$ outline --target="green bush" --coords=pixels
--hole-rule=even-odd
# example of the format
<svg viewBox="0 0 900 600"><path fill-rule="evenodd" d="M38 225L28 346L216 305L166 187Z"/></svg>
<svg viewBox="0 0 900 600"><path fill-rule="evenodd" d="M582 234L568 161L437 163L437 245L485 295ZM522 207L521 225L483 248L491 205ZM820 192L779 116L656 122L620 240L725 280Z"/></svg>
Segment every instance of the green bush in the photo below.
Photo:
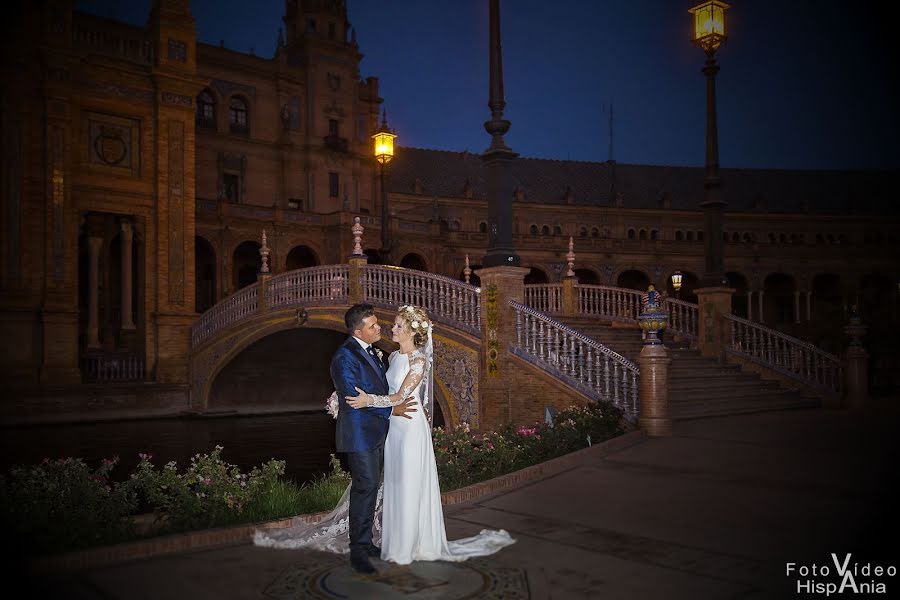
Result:
<svg viewBox="0 0 900 600"><path fill-rule="evenodd" d="M137 505L134 493L125 487L111 485L108 477L119 459L106 459L93 471L79 458L66 458L55 460L46 459L37 465L29 467L15 467L0 479L0 509L3 515L4 529L14 541L13 546L27 555L78 549L90 546L115 543L135 535L130 517Z"/></svg>
<svg viewBox="0 0 900 600"><path fill-rule="evenodd" d="M593 403L582 407L571 407L558 412L551 424L537 423L532 426L509 425L502 430L473 437L467 424L449 431L435 429L433 435L435 454L442 491L449 491L518 470L609 439L622 433L622 411L606 404Z"/></svg>
<svg viewBox="0 0 900 600"><path fill-rule="evenodd" d="M282 480L286 462L273 459L247 473L221 459L222 447L217 445L209 454L196 454L182 473L174 461L157 468L149 454L141 454L138 466L127 481L112 484L108 477L118 459L105 460L93 471L80 459L44 460L39 466L16 467L0 479L0 502L5 528L16 547L28 554L45 554L119 542L138 537L132 518L139 508L152 511L156 518L149 535L269 520L333 509L351 480L332 454L330 472L301 486ZM466 424L451 431L434 429L433 441L441 488L444 492L499 476L605 440L622 433L622 412L605 404L593 404L583 407L572 407L559 412L552 425L508 426L500 431L474 435Z"/></svg>
<svg viewBox="0 0 900 600"><path fill-rule="evenodd" d="M242 473L238 467L221 459L222 446L216 446L209 454L195 454L185 472L179 473L173 460L159 469L151 462L152 455L140 454L141 460L132 476L123 486L139 497L157 516L163 530L176 531L207 528L246 521L251 510L261 514L260 506L265 506L265 498L279 488L283 497L287 494L277 486L280 477L284 474L285 462L272 459L260 467L254 467L249 474Z"/></svg>

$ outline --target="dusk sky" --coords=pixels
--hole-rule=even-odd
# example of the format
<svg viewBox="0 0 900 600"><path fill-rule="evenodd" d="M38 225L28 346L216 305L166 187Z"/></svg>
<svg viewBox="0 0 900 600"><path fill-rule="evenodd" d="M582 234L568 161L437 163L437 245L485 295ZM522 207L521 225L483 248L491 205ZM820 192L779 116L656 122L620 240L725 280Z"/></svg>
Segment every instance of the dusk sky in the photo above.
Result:
<svg viewBox="0 0 900 600"><path fill-rule="evenodd" d="M506 142L524 157L600 161L609 158L609 103L614 105L614 159L625 163L702 166L705 152L705 87L702 51L690 44L690 2L679 0L501 0L503 56L507 106L505 116L513 123ZM830 1L733 0L729 14L729 41L718 53L721 70L717 78L720 160L723 167L828 169L900 167L897 62L892 56L894 12L887 1L863 0L853 3ZM403 146L484 152L490 141L481 124L487 119L488 41L488 0L348 0L348 13L362 52L361 76L379 76L389 120ZM192 0L199 40L271 58L284 11L284 0ZM138 24L145 24L151 0L77 0L76 8Z"/></svg>

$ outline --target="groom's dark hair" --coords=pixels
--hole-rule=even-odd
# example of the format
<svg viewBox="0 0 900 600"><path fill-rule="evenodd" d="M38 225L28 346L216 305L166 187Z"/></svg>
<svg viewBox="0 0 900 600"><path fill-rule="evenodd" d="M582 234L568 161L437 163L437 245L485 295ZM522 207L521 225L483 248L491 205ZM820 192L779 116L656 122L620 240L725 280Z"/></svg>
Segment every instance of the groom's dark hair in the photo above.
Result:
<svg viewBox="0 0 900 600"><path fill-rule="evenodd" d="M362 321L367 317L375 315L374 306L367 304L355 304L348 309L344 317L345 325L348 332L352 335L354 331L362 327Z"/></svg>

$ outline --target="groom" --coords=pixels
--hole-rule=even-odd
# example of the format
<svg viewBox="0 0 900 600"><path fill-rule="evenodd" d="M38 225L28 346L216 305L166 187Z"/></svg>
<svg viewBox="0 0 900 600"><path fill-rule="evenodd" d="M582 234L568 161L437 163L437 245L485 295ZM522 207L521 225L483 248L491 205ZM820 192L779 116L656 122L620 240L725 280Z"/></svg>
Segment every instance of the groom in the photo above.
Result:
<svg viewBox="0 0 900 600"><path fill-rule="evenodd" d="M384 364L380 357L381 353L371 345L381 339L381 330L371 304L355 304L344 314L345 325L351 336L341 345L332 358L330 372L340 405L336 425L336 450L347 454L352 480L349 509L350 564L358 573L371 574L376 572L368 557L380 557L381 550L372 543L372 529L377 495L383 468L384 445L392 409L372 407L355 410L347 404L345 396L355 396L357 387L371 394L387 395L389 391ZM406 413L415 412L413 399L409 398L393 408L393 414L411 419Z"/></svg>

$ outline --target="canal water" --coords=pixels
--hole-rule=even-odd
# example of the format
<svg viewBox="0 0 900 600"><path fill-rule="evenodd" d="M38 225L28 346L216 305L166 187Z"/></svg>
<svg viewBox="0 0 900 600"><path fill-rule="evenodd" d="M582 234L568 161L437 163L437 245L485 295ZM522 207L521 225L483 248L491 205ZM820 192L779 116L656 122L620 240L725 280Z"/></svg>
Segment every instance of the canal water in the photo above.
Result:
<svg viewBox="0 0 900 600"><path fill-rule="evenodd" d="M171 460L177 461L181 472L195 453L207 453L217 445L223 446L223 459L247 471L272 458L286 461L286 477L300 484L329 471L330 454L335 453L334 420L322 409L309 412L259 416L192 417L10 427L0 428L0 468L4 473L15 464L36 464L44 458L81 457L93 467L102 459L118 456L120 460L112 475L115 480L125 479L139 462L138 453L152 453L154 464L160 466Z"/></svg>

